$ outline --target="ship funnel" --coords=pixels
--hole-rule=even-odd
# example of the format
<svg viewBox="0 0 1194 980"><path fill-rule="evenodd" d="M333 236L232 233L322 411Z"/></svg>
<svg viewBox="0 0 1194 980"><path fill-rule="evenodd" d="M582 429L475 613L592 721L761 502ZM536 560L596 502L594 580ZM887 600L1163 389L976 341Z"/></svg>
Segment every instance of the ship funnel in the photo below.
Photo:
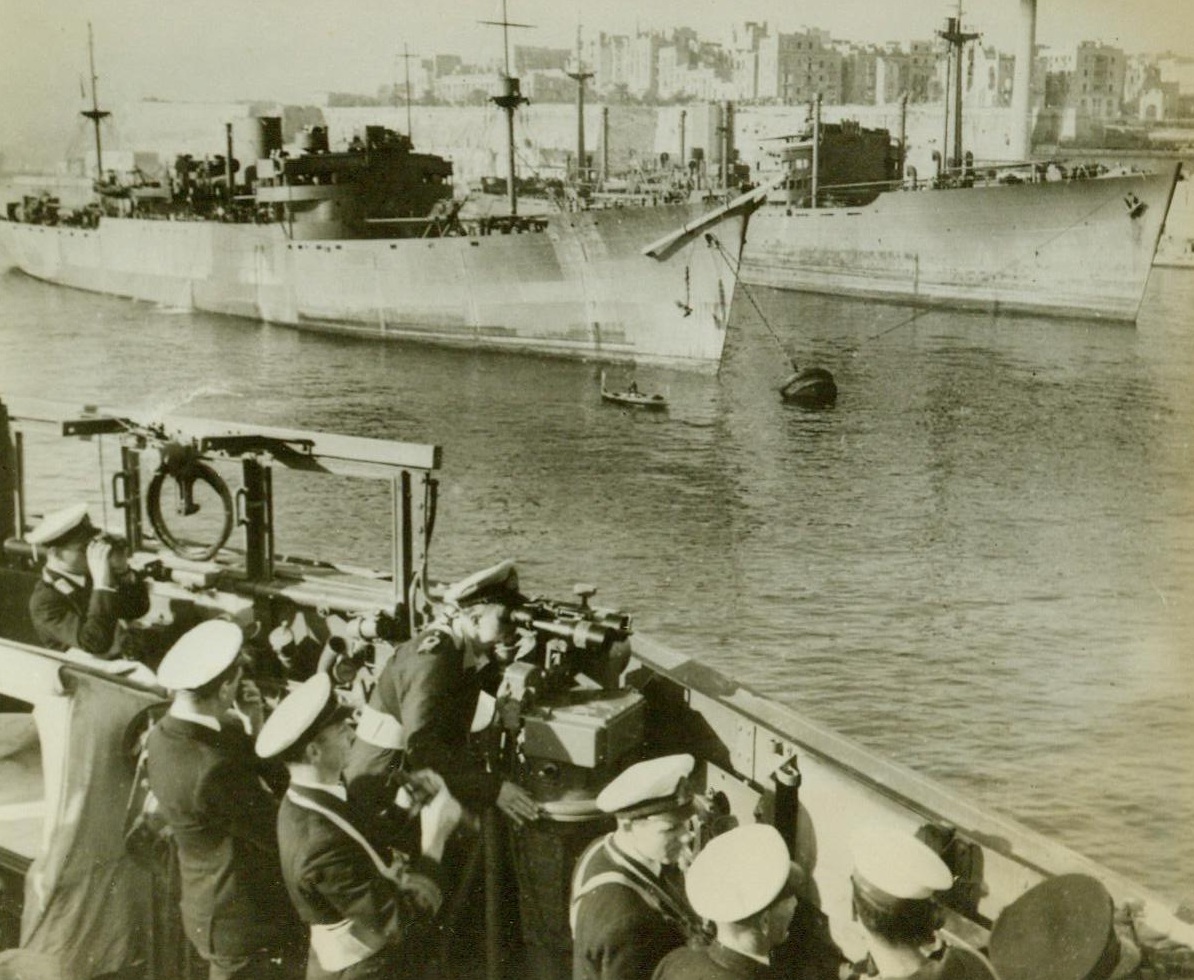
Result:
<svg viewBox="0 0 1194 980"><path fill-rule="evenodd" d="M1029 159L1032 150L1031 141L1033 128L1032 105L1033 72L1035 57L1035 40L1037 0L1019 0L1020 12L1013 84L1009 151L1014 161L1023 161Z"/></svg>

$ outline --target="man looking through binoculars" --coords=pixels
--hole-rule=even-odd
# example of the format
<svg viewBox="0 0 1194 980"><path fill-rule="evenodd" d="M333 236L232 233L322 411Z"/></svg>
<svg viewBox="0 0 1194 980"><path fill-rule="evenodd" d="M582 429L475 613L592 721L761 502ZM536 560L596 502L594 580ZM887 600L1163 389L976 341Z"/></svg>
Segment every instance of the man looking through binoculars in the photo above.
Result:
<svg viewBox="0 0 1194 980"><path fill-rule="evenodd" d="M399 648L381 672L376 687L363 710L345 773L351 794L371 808L379 809L392 801L403 772L431 769L441 776L453 796L469 811L479 813L492 805L517 825L537 819L540 810L533 797L518 785L486 769L482 761L471 754L467 743L481 690L478 672L494 655L499 645L510 643L516 633L509 611L523 601L513 561L506 561L448 586L439 616L421 634Z"/></svg>
<svg viewBox="0 0 1194 980"><path fill-rule="evenodd" d="M51 650L77 648L106 660L121 656L122 650L117 638L119 621L137 619L149 611L148 586L129 568L127 550L119 539L112 538L93 526L83 503L47 515L25 538L36 548L45 548L46 558L41 578L36 584L29 600L30 615L39 641Z"/></svg>

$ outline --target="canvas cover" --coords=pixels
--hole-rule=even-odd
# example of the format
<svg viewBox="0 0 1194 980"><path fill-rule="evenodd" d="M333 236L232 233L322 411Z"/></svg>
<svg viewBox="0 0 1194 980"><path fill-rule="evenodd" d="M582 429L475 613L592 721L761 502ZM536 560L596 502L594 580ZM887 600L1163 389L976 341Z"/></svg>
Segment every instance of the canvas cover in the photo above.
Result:
<svg viewBox="0 0 1194 980"><path fill-rule="evenodd" d="M10 977L61 977L81 980L144 961L149 948L152 876L125 852L123 831L135 764L124 743L129 722L143 709L162 699L160 693L59 664L48 673L42 660L15 682L0 676L0 690L33 704L33 718L40 743L44 790L42 834L26 878L20 949L0 952L0 980ZM19 664L6 664L6 673L20 670ZM28 797L27 781L21 792Z"/></svg>

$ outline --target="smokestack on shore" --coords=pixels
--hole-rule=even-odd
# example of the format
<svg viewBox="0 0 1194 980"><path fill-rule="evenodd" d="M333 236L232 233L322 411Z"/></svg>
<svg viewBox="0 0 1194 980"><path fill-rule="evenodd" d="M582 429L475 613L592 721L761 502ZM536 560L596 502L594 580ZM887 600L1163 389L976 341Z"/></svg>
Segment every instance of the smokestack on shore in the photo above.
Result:
<svg viewBox="0 0 1194 980"><path fill-rule="evenodd" d="M1037 0L1020 0L1020 16L1013 82L1009 153L1014 161L1028 160L1031 154L1032 116L1032 80L1035 57L1035 37Z"/></svg>

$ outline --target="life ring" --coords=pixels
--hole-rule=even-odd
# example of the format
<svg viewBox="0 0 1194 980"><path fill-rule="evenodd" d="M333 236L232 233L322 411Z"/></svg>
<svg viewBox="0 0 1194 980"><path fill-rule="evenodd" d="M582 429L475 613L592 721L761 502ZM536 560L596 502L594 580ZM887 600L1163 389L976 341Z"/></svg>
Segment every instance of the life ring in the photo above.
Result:
<svg viewBox="0 0 1194 980"><path fill-rule="evenodd" d="M214 558L230 537L234 527L234 504L231 492L221 476L210 466L198 459L191 458L179 463L164 459L163 463L155 473L148 487L146 499L146 509L151 524L160 541L178 556L195 561L205 561ZM197 481L206 485L216 493L222 503L223 519L221 530L213 544L187 544L172 532L162 513L161 494L168 477L177 483L187 514L198 511L198 505L193 503L193 488Z"/></svg>

